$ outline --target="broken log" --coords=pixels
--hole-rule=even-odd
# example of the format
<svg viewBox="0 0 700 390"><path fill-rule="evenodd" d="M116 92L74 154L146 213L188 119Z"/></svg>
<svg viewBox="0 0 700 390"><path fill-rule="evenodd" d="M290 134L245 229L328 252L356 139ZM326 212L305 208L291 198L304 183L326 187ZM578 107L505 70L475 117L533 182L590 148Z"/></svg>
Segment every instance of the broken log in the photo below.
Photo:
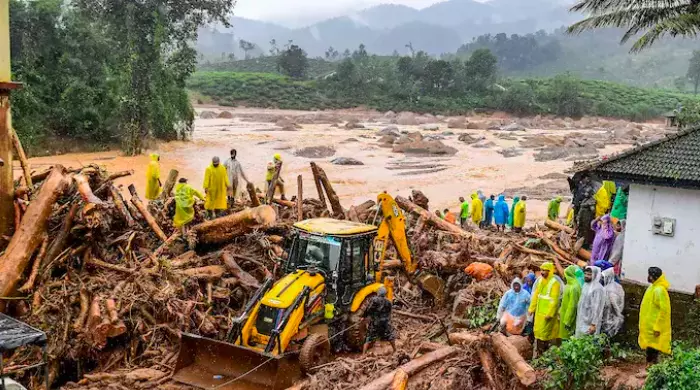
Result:
<svg viewBox="0 0 700 390"><path fill-rule="evenodd" d="M88 313L90 306L90 300L86 289L83 285L80 290L80 310L79 315L75 322L74 321L73 327L74 331L79 332L83 329Z"/></svg>
<svg viewBox="0 0 700 390"><path fill-rule="evenodd" d="M25 270L33 253L40 244L47 229L47 221L60 194L66 189L68 182L64 169L61 165L54 167L51 174L41 188L35 200L29 205L19 228L12 237L4 253L0 258L0 297L12 296L16 286ZM0 311L4 311L6 301L1 301L0 306Z"/></svg>
<svg viewBox="0 0 700 390"><path fill-rule="evenodd" d="M128 227L132 227L135 223L135 222L129 211L126 206L124 201L121 195L117 189L112 185L108 186L109 193L115 206L124 219Z"/></svg>
<svg viewBox="0 0 700 390"><path fill-rule="evenodd" d="M80 207L80 203L76 201L72 205L63 222L61 229L49 247L46 256L45 263L49 264L65 249L66 243L73 225L73 220L77 212Z"/></svg>
<svg viewBox="0 0 700 390"><path fill-rule="evenodd" d="M101 260L95 259L94 257L90 257L87 262L87 264L97 267L114 271L130 274L136 273L136 270L113 264L105 262Z"/></svg>
<svg viewBox="0 0 700 390"><path fill-rule="evenodd" d="M95 195L92 190L86 177L82 174L77 174L73 176L77 188L84 202L88 203L99 204L105 203Z"/></svg>
<svg viewBox="0 0 700 390"><path fill-rule="evenodd" d="M171 169L165 182L161 193L158 198L165 200L172 196L172 191L176 183L179 173L176 169Z"/></svg>
<svg viewBox="0 0 700 390"><path fill-rule="evenodd" d="M325 198L323 187L321 181L319 180L319 176L318 169L317 165L312 163L311 166L312 173L314 182L316 187L319 199L325 209L329 209L328 208Z"/></svg>
<svg viewBox="0 0 700 390"><path fill-rule="evenodd" d="M453 224L439 218L435 215L431 213L407 199L401 196L397 196L395 199L400 208L409 213L415 213L425 220L427 222L439 229L464 237L470 236L470 234L457 225Z"/></svg>
<svg viewBox="0 0 700 390"><path fill-rule="evenodd" d="M533 385L537 379L535 370L529 365L519 353L517 348L509 342L505 335L498 333L492 333L491 339L494 349L501 359L505 362L521 383L523 385L527 387Z"/></svg>
<svg viewBox="0 0 700 390"><path fill-rule="evenodd" d="M165 240L153 253L153 257L157 258L162 255L163 251L164 251L181 236L181 232L179 231L175 231L172 235Z"/></svg>
<svg viewBox="0 0 700 390"><path fill-rule="evenodd" d="M582 248L578 250L577 255L583 259L587 261L590 261L591 259L591 252L585 249Z"/></svg>
<svg viewBox="0 0 700 390"><path fill-rule="evenodd" d="M218 244L227 242L236 237L254 231L252 230L266 228L272 226L276 220L276 214L273 208L267 205L263 205L258 207L245 209L236 213L199 224L192 227L192 231L197 235L199 244Z"/></svg>
<svg viewBox="0 0 700 390"><path fill-rule="evenodd" d="M333 214L334 218L340 218L344 219L346 218L344 210L341 204L338 196L333 188L331 183L326 174L324 170L314 162L311 162L312 170L315 176L315 180L319 180L325 190L327 196L332 209Z"/></svg>
<svg viewBox="0 0 700 390"><path fill-rule="evenodd" d="M486 335L481 333L463 332L448 333L448 338L451 344L473 345L484 341L488 339Z"/></svg>
<svg viewBox="0 0 700 390"><path fill-rule="evenodd" d="M131 200L132 204L136 207L151 228L162 241L166 241L168 237L164 233L153 216L147 209L139 197L133 184L128 186L128 189L132 196Z"/></svg>
<svg viewBox="0 0 700 390"><path fill-rule="evenodd" d="M260 206L260 202L254 185L250 182L248 182L246 186L247 191L251 200L251 203L252 207L256 207Z"/></svg>
<svg viewBox="0 0 700 390"><path fill-rule="evenodd" d="M245 287L256 290L260 287L260 282L251 275L240 267L232 256L227 252L222 252L221 258L226 268L230 273L238 279L239 283Z"/></svg>
<svg viewBox="0 0 700 390"><path fill-rule="evenodd" d="M272 179L269 184L268 187L265 198L265 204L270 204L276 190L278 183L282 167L282 162L278 161L275 166L275 171L273 175Z"/></svg>
<svg viewBox="0 0 700 390"><path fill-rule="evenodd" d="M12 139L11 140L18 159L23 172L23 177L25 184L28 188L33 188L32 179L30 166L24 150L22 146L21 142L15 130L13 129L10 130Z"/></svg>
<svg viewBox="0 0 700 390"><path fill-rule="evenodd" d="M360 388L360 390L385 390L391 385L397 370L403 370L409 377L413 375L434 363L445 359L457 354L459 350L455 347L445 347L429 353L411 361L401 366L395 370L382 376L366 385Z"/></svg>
<svg viewBox="0 0 700 390"><path fill-rule="evenodd" d="M405 390L407 387L409 376L402 368L398 368L395 373L391 384L388 390Z"/></svg>
<svg viewBox="0 0 700 390"><path fill-rule="evenodd" d="M490 388L496 390L501 390L502 388L497 380L496 366L492 354L488 350L481 348L478 352L482 368L482 370L486 375L488 384L490 384Z"/></svg>
<svg viewBox="0 0 700 390"><path fill-rule="evenodd" d="M533 346L530 342L527 337L518 335L512 335L507 337L507 339L517 350L520 355L527 361L531 360L533 356Z"/></svg>
<svg viewBox="0 0 700 390"><path fill-rule="evenodd" d="M39 251L36 257L31 271L30 276L23 286L18 289L19 292L27 292L33 290L36 279L40 269L42 265L43 260L46 254L49 239L48 234L44 234L43 240Z"/></svg>
<svg viewBox="0 0 700 390"><path fill-rule="evenodd" d="M193 278L199 280L208 281L212 281L220 279L226 273L226 269L222 266L216 265L208 266L188 269L177 271L178 274L189 278Z"/></svg>
<svg viewBox="0 0 700 390"><path fill-rule="evenodd" d="M112 182L117 179L123 177L129 176L133 174L133 170L129 170L125 171L116 172L111 174L105 179L101 182L98 188L93 192L96 194L102 194L109 186L113 185Z"/></svg>
<svg viewBox="0 0 700 390"><path fill-rule="evenodd" d="M575 230L569 227L548 219L546 219L544 223L546 227L547 227L551 229L559 231L563 231L569 234L573 234Z"/></svg>
<svg viewBox="0 0 700 390"><path fill-rule="evenodd" d="M297 178L297 183L298 189L296 202L297 212L297 220L298 222L303 220L303 182L302 175L298 175Z"/></svg>
<svg viewBox="0 0 700 390"><path fill-rule="evenodd" d="M280 205L286 207L291 208L295 208L297 205L298 204L292 201L279 199L273 198L271 201L272 203Z"/></svg>
<svg viewBox="0 0 700 390"><path fill-rule="evenodd" d="M116 302L111 298L106 300L105 304L109 319L110 324L112 325L109 331L108 337L116 337L125 333L126 329L124 322L119 319L116 307Z"/></svg>

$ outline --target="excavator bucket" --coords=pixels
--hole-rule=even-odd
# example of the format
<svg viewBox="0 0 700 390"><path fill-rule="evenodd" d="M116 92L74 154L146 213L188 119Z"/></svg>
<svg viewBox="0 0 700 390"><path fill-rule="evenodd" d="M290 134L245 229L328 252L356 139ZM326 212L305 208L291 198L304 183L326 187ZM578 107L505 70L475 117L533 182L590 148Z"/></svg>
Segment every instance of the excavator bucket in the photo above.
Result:
<svg viewBox="0 0 700 390"><path fill-rule="evenodd" d="M239 346L191 334L182 333L179 355L173 377L175 381L202 389L233 390L276 390L289 388L302 377L296 356L274 357L269 357Z"/></svg>

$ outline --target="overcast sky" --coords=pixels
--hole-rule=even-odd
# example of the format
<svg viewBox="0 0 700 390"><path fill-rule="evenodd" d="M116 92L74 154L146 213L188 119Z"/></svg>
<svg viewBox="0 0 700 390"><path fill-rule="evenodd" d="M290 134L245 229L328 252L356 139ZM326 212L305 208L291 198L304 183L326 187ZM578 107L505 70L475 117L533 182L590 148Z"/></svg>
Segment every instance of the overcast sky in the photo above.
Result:
<svg viewBox="0 0 700 390"><path fill-rule="evenodd" d="M341 15L351 10L358 10L380 4L385 3L403 4L417 8L422 8L444 0L238 0L234 12L236 16L260 20L265 20L281 22L287 21L292 23L296 20L317 19Z"/></svg>

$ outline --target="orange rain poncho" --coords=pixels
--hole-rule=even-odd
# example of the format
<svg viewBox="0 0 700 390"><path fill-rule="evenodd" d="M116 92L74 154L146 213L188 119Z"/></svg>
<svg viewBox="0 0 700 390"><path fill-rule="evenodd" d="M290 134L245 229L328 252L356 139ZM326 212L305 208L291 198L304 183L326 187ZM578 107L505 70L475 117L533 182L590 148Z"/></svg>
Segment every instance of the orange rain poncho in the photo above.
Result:
<svg viewBox="0 0 700 390"><path fill-rule="evenodd" d="M215 167L212 162L206 170L203 187L206 192L205 210L225 210L227 207L227 191L230 184L229 183L226 168L221 164Z"/></svg>
<svg viewBox="0 0 700 390"><path fill-rule="evenodd" d="M145 196L148 200L155 200L159 196L161 191L160 181L160 174L159 155L156 153L152 153L150 156L150 161L147 169L146 176L147 182Z"/></svg>

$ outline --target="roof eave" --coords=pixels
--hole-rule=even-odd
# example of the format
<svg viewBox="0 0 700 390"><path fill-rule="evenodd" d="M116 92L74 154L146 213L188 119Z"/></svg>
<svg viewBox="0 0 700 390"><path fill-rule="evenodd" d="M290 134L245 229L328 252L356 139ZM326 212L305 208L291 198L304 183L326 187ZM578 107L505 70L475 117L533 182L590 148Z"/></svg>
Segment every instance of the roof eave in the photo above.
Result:
<svg viewBox="0 0 700 390"><path fill-rule="evenodd" d="M679 188L695 190L700 190L700 181L690 180L678 180L669 178L653 177L641 175L626 174L604 171L593 170L589 173L602 180L608 180L636 184L667 187L674 188Z"/></svg>

